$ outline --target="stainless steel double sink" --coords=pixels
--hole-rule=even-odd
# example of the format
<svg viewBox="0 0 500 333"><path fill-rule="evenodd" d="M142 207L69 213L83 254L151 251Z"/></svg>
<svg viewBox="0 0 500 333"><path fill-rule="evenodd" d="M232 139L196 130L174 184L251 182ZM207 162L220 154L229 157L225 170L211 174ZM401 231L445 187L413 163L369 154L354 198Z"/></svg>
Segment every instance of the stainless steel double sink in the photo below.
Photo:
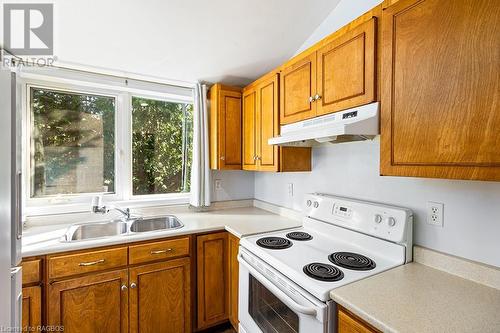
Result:
<svg viewBox="0 0 500 333"><path fill-rule="evenodd" d="M138 218L132 218L126 221L125 219L99 222L84 223L71 225L67 230L61 240L63 242L71 242L116 236L122 236L146 232L163 231L182 228L184 225L178 218L172 215L162 216L164 217Z"/></svg>

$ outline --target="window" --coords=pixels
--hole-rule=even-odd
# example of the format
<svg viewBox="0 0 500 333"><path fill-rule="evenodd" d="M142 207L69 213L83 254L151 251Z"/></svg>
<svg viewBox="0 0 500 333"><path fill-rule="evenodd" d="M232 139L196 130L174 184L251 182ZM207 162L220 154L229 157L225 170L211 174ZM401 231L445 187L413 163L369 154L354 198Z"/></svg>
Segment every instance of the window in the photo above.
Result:
<svg viewBox="0 0 500 333"><path fill-rule="evenodd" d="M76 81L67 84L56 81L42 81L35 80L23 82L25 97L25 150L24 154L26 209L27 215L48 214L63 212L87 211L92 197L102 193L106 204L119 204L129 206L155 205L169 203L187 203L189 199L192 158L193 121L192 89L140 82L129 82L127 87Z"/></svg>
<svg viewBox="0 0 500 333"><path fill-rule="evenodd" d="M31 182L30 197L35 198L58 195L103 192L101 193L114 193L115 186L115 98L111 97L67 92L38 88L30 88L31 108L31 132L30 167Z"/></svg>
<svg viewBox="0 0 500 333"><path fill-rule="evenodd" d="M133 195L159 194L185 192L189 192L190 186L190 174L192 158L192 128L193 110L191 104L180 103L156 100L137 97L132 97L132 177Z"/></svg>

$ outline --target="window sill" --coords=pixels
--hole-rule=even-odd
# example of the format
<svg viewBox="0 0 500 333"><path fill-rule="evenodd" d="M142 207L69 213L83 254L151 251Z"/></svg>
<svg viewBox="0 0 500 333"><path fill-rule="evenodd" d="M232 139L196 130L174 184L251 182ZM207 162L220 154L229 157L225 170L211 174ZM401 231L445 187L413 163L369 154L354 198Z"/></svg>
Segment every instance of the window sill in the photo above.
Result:
<svg viewBox="0 0 500 333"><path fill-rule="evenodd" d="M189 204L190 197L190 193L181 193L176 194L145 196L141 196L128 200L105 201L105 205L110 206L116 206L122 208L128 208L135 209L158 206L165 206ZM57 204L42 206L29 206L25 207L24 217L60 214L66 214L88 212L90 211L90 201L89 203Z"/></svg>

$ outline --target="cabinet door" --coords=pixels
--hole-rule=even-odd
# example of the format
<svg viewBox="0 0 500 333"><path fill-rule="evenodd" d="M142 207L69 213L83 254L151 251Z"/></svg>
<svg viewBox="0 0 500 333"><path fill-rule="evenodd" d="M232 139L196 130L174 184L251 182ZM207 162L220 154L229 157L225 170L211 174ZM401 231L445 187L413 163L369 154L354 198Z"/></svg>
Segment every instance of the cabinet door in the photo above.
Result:
<svg viewBox="0 0 500 333"><path fill-rule="evenodd" d="M500 108L498 103L500 87L500 44L497 39L500 34L500 7L497 1L483 0L472 1L464 0L449 1L443 0L402 0L382 12L382 44L381 85L382 89L381 112L381 175L487 180L500 180Z"/></svg>
<svg viewBox="0 0 500 333"><path fill-rule="evenodd" d="M228 271L227 248L227 232L197 236L197 292L197 323L198 329L207 328L228 319Z"/></svg>
<svg viewBox="0 0 500 333"><path fill-rule="evenodd" d="M122 270L96 274L67 280L51 282L48 286L48 325L57 326L64 326L64 333L128 333L128 292L126 288L128 280L128 270Z"/></svg>
<svg viewBox="0 0 500 333"><path fill-rule="evenodd" d="M138 332L143 333L151 332L158 333L172 333L191 332L191 327L190 312L191 308L190 295L190 258L185 258L135 267L129 269L130 283L130 332L134 333Z"/></svg>
<svg viewBox="0 0 500 333"><path fill-rule="evenodd" d="M257 162L256 130L257 96L257 89L252 88L243 92L243 170L255 170Z"/></svg>
<svg viewBox="0 0 500 333"><path fill-rule="evenodd" d="M32 287L26 287L22 289L22 326L23 332L36 332L40 331L37 328L41 326L41 311L42 307L41 300L41 286L34 286Z"/></svg>
<svg viewBox="0 0 500 333"><path fill-rule="evenodd" d="M239 322L238 317L238 300L239 292L238 294L239 284L239 263L237 258L239 249L239 238L230 234L228 236L228 242L229 278L229 319L234 328L237 330Z"/></svg>
<svg viewBox="0 0 500 333"><path fill-rule="evenodd" d="M278 161L278 146L268 145L268 139L278 135L279 133L278 106L278 75L275 75L258 85L258 113L258 123L257 130L258 152L257 156L259 167L258 165L259 170L266 171L278 171L279 166Z"/></svg>
<svg viewBox="0 0 500 333"><path fill-rule="evenodd" d="M219 137L220 157L219 155L220 165L220 169L242 169L242 119L241 96L240 92L225 90L220 90L219 97L219 106L220 110L219 125L220 132L218 133Z"/></svg>
<svg viewBox="0 0 500 333"><path fill-rule="evenodd" d="M376 54L375 40L376 18L372 19L354 28L317 51L317 83L319 98L317 102L317 115L322 115L365 104L375 101L376 97L375 92Z"/></svg>
<svg viewBox="0 0 500 333"><path fill-rule="evenodd" d="M380 332L368 324L356 317L343 308L339 307L338 314L338 333L377 333Z"/></svg>
<svg viewBox="0 0 500 333"><path fill-rule="evenodd" d="M280 78L280 124L286 124L291 123L314 117L316 114L316 103L310 99L316 94L316 52L303 58L283 69Z"/></svg>

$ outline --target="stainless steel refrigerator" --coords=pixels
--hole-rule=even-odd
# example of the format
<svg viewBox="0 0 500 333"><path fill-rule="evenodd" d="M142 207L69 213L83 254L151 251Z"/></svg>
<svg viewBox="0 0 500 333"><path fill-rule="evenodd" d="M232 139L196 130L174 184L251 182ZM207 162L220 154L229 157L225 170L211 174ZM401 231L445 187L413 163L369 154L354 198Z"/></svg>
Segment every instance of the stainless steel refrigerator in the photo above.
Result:
<svg viewBox="0 0 500 333"><path fill-rule="evenodd" d="M6 331L13 328L21 328L22 298L21 241L22 233L22 195L21 190L22 186L21 163L21 113L17 91L16 74L10 70L0 69L0 330Z"/></svg>

